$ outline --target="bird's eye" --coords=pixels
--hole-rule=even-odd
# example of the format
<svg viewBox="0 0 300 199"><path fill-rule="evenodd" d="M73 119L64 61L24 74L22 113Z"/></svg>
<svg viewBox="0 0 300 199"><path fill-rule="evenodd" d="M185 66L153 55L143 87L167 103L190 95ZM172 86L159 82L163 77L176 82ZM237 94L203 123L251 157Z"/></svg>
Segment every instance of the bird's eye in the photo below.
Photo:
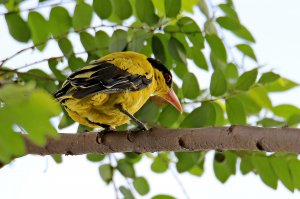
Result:
<svg viewBox="0 0 300 199"><path fill-rule="evenodd" d="M165 80L167 84L171 83L172 79L171 75L167 73L165 73L164 76Z"/></svg>

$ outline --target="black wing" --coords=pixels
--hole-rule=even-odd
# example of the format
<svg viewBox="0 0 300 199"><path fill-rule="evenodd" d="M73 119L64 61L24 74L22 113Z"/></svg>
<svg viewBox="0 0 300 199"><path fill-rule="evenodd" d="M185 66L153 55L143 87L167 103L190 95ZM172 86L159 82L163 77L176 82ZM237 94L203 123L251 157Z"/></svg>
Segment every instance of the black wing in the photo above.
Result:
<svg viewBox="0 0 300 199"><path fill-rule="evenodd" d="M148 79L144 76L136 74L132 74L126 71L119 68L113 64L106 61L97 61L91 63L90 67L85 67L80 70L76 71L69 76L66 82L61 89L57 91L54 95L57 98L67 95L71 95L75 98L80 99L91 95L97 93L104 93L108 94L113 93L117 93L129 91L137 91L142 89L148 86L152 82L152 78Z"/></svg>

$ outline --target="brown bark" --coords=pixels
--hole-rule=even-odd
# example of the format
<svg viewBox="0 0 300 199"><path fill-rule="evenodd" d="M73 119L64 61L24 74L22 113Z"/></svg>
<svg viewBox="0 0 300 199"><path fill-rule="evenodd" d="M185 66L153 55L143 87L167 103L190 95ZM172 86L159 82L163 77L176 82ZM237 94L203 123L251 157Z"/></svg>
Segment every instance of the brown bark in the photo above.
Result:
<svg viewBox="0 0 300 199"><path fill-rule="evenodd" d="M97 133L92 132L77 134L62 134L58 140L49 139L45 147L41 147L37 146L32 143L23 135L26 142L27 154L38 154L42 155L57 154L62 154L75 155L91 153L100 153L105 154L119 152L135 152L142 153L147 152L170 151L197 151L214 149L219 150L257 150L273 152L285 152L300 153L300 129L288 128L265 128L245 126L233 126L229 127L215 127L191 129L174 129L154 128L144 132L133 133L129 142L127 138L128 132L110 132L104 135L100 145L96 141Z"/></svg>

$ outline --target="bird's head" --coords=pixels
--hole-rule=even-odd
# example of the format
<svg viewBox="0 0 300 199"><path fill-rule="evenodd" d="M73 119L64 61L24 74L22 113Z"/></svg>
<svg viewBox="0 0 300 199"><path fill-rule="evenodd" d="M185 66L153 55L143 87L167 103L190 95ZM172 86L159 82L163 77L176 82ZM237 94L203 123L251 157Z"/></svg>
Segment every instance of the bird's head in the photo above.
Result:
<svg viewBox="0 0 300 199"><path fill-rule="evenodd" d="M172 75L166 66L165 66L159 61L152 58L148 58L149 63L150 62L154 69L154 77L157 85L154 94L162 98L175 107L178 111L182 112L183 110L181 105L172 87L172 83L173 83L172 79Z"/></svg>

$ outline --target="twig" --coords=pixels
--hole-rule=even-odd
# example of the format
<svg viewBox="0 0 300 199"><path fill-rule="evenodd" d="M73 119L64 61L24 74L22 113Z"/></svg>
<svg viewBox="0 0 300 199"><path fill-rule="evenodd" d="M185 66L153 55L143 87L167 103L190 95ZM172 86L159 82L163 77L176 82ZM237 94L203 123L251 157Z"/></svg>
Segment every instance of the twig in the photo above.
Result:
<svg viewBox="0 0 300 199"><path fill-rule="evenodd" d="M22 69L30 66L38 64L44 62L51 60L49 59L54 59L59 60L63 59L65 56L62 55L62 56L53 57L47 58L40 60L27 64L23 66L17 67L16 70ZM89 51L83 51L75 53L74 54L74 55L78 55L88 53L94 52L100 50L105 50L108 48L96 48L94 49L93 49Z"/></svg>
<svg viewBox="0 0 300 199"><path fill-rule="evenodd" d="M1 15L5 15L19 12L29 12L35 10L41 9L49 7L59 6L60 5L72 3L76 3L76 1L72 0L68 1L61 1L57 3L51 4L47 4L31 8L28 8L20 10L16 10L5 12L1 12L0 15L1 17ZM39 4L41 4L40 2Z"/></svg>
<svg viewBox="0 0 300 199"><path fill-rule="evenodd" d="M181 181L177 175L177 173L172 169L174 168L170 167L170 170L177 183L181 189L186 198L188 199L190 198L184 186ZM160 156L158 154L157 158L158 156L160 160L168 167L168 162L166 162L166 160Z"/></svg>
<svg viewBox="0 0 300 199"><path fill-rule="evenodd" d="M0 68L8 61L26 51L32 49L32 50L38 47L47 43L48 41L53 40L58 40L68 36L69 33L80 33L89 29L93 29L95 30L98 28L102 27L113 28L118 27L122 27L130 29L142 29L145 27L139 26L135 27L131 26L119 25L111 25L101 24L99 25L93 26L85 28L78 30L71 30L57 37L50 37L49 39L39 43L25 48L20 50L8 57L2 60L0 60Z"/></svg>
<svg viewBox="0 0 300 199"><path fill-rule="evenodd" d="M28 72L22 72L18 71L15 69L0 68L0 71L2 71L6 73L14 73L16 74L30 76L36 78L45 80L50 81L58 81L57 79L49 77L36 74Z"/></svg>
<svg viewBox="0 0 300 199"><path fill-rule="evenodd" d="M179 178L179 177L172 167L170 167L170 170L177 183L181 189L183 193L187 199L190 199L190 197L187 191Z"/></svg>
<svg viewBox="0 0 300 199"><path fill-rule="evenodd" d="M112 183L114 188L116 199L119 199L118 193L118 189L115 181L114 180L113 176L112 178ZM112 161L111 154L109 156L108 154L110 165L112 165Z"/></svg>
<svg viewBox="0 0 300 199"><path fill-rule="evenodd" d="M233 53L231 49L232 47L228 44L224 34L222 28L221 28L217 25L216 27L218 32L219 32L220 35L222 40L223 40L224 45L227 50L227 53L228 51L230 55L233 63L238 66L237 63L237 62ZM217 7L213 5L213 3L209 0L207 0L207 3L208 5L213 11L212 19L215 19L216 15L215 17L216 9Z"/></svg>

